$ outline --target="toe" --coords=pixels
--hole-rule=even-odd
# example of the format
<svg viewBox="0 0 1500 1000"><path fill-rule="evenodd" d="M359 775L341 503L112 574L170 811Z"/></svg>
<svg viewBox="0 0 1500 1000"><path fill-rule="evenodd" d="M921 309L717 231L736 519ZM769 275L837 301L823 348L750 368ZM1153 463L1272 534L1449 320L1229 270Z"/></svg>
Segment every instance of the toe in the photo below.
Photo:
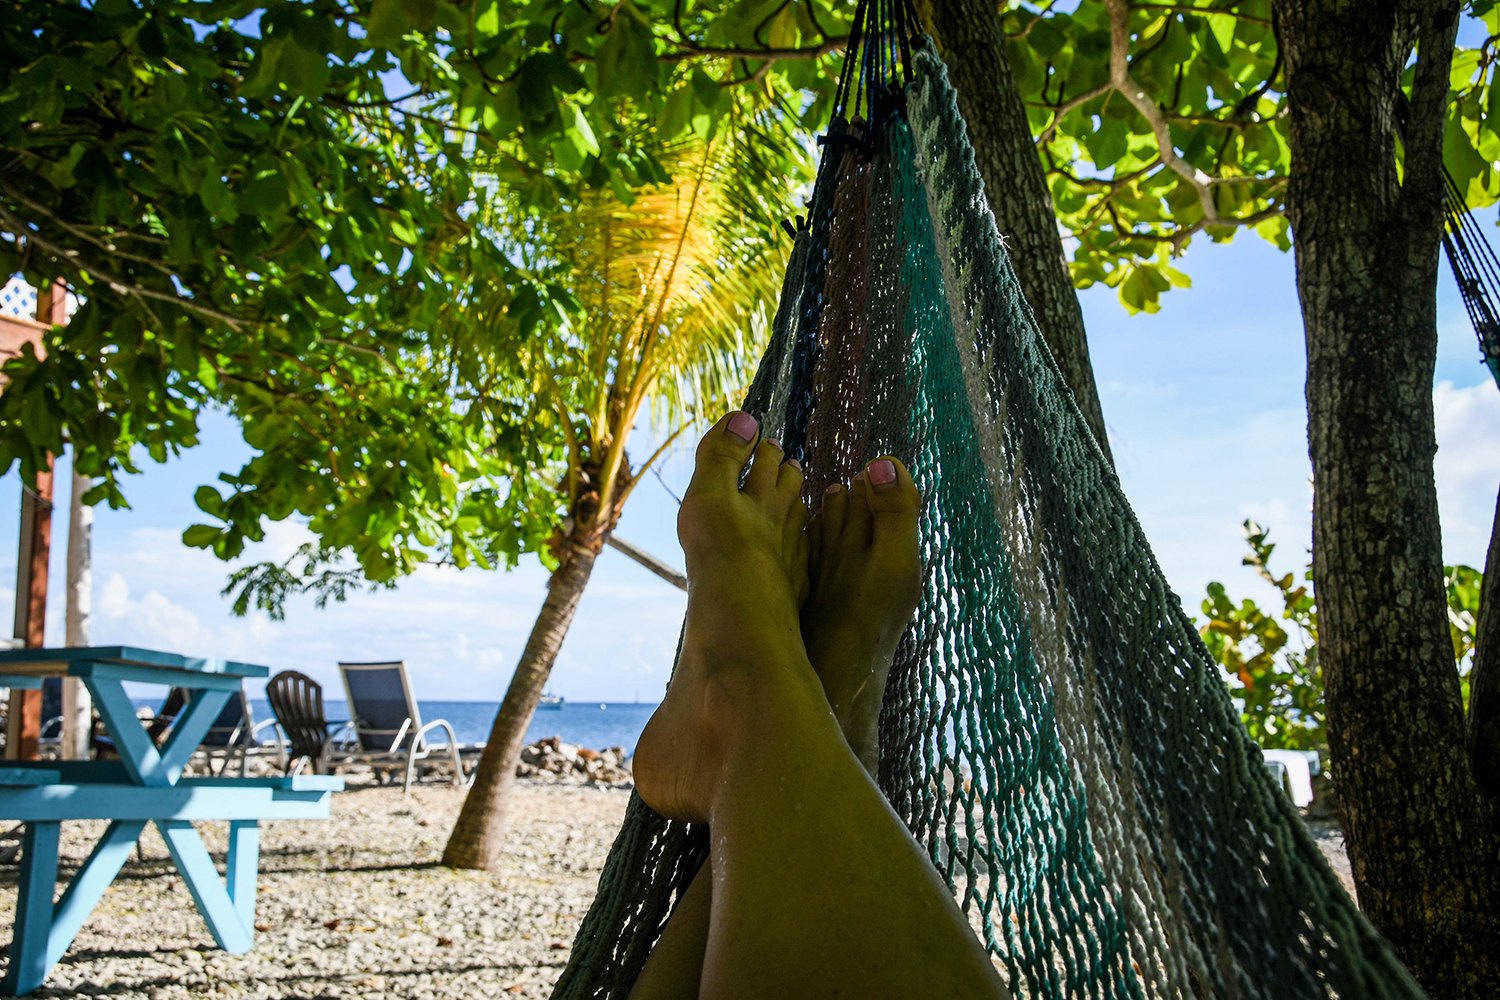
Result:
<svg viewBox="0 0 1500 1000"><path fill-rule="evenodd" d="M825 520L823 516L819 515L810 517L807 522L805 530L808 544L810 563L815 567L823 545L823 535Z"/></svg>
<svg viewBox="0 0 1500 1000"><path fill-rule="evenodd" d="M789 501L784 528L784 537L789 540L805 535L808 529L808 523L810 512L799 493L794 490L788 492Z"/></svg>
<svg viewBox="0 0 1500 1000"><path fill-rule="evenodd" d="M862 475L866 488L867 507L873 520L873 529L878 542L888 533L899 533L900 537L914 536L917 524L920 502L920 495L906 467L899 460L889 456L883 456L871 462Z"/></svg>
<svg viewBox="0 0 1500 1000"><path fill-rule="evenodd" d="M871 488L868 478L868 469L859 473L851 485L851 495L844 530L844 544L853 548L862 550L870 544L873 536L873 516L870 502Z"/></svg>
<svg viewBox="0 0 1500 1000"><path fill-rule="evenodd" d="M742 486L742 491L758 498L770 499L776 496L778 491L777 485L784 453L778 442L764 438L755 449L753 463Z"/></svg>
<svg viewBox="0 0 1500 1000"><path fill-rule="evenodd" d="M724 415L709 431L697 447L695 472L689 486L689 493L708 489L735 489L740 472L751 455L758 430L755 419L741 410Z"/></svg>
<svg viewBox="0 0 1500 1000"><path fill-rule="evenodd" d="M803 466L797 459L786 459L779 467L776 489L778 493L782 495L787 504L800 503L804 480Z"/></svg>
<svg viewBox="0 0 1500 1000"><path fill-rule="evenodd" d="M817 520L821 525L822 541L826 544L834 544L841 538L849 504L849 492L842 484L833 483L825 491Z"/></svg>

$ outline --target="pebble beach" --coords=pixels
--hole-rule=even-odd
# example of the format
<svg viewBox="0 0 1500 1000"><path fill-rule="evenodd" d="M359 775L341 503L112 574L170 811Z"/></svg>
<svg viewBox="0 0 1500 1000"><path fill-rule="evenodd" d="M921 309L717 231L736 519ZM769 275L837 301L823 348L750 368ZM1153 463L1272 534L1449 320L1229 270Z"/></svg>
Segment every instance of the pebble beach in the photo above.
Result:
<svg viewBox="0 0 1500 1000"><path fill-rule="evenodd" d="M323 821L278 821L263 824L255 947L243 956L218 951L153 827L143 837L141 854L125 866L37 997L250 998L546 998L568 957L573 935L594 894L600 871L629 799L628 787L518 780L513 824L498 871L457 872L437 864L464 792L428 783L403 796L399 787L357 786L333 796L332 817ZM69 877L105 828L103 823L64 824L62 868ZM0 866L0 910L8 923L16 902L16 866ZM222 864L226 824L201 824L210 851Z"/></svg>
<svg viewBox="0 0 1500 1000"><path fill-rule="evenodd" d="M517 785L513 824L496 872L459 872L438 863L464 792L442 784L418 785L406 796L399 787L357 783L332 798L332 815L326 821L277 821L263 824L255 947L242 956L217 949L154 829L149 827L136 857L125 867L36 997L250 998L547 998L564 965L628 802L630 785L611 752L577 754L578 748L549 739L529 747ZM63 876L70 877L104 829L104 823L65 823L62 846ZM1319 846L1348 892L1353 886L1337 825L1325 819L1308 824ZM14 913L17 867L0 864L0 913ZM221 865L226 847L224 824L200 824L206 843Z"/></svg>

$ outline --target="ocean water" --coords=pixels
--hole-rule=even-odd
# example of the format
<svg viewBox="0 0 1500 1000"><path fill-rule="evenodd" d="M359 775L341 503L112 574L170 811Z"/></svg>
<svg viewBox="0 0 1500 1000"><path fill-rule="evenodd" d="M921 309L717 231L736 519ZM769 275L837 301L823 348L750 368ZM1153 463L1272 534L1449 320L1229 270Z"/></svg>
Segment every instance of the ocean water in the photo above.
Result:
<svg viewBox="0 0 1500 1000"><path fill-rule="evenodd" d="M632 753L656 706L622 702L570 702L557 709L538 708L526 733L526 742L531 743L552 736L561 736L564 741L596 749L623 747ZM501 703L493 701L418 701L424 723L447 718L460 743L485 743ZM349 718L349 708L343 702L329 699L322 705L330 720ZM271 718L271 706L257 698L251 698L250 707L257 721Z"/></svg>
<svg viewBox="0 0 1500 1000"><path fill-rule="evenodd" d="M538 709L526 734L527 743L557 735L567 742L597 749L620 746L633 753L637 740L657 705L648 703L567 702L559 709ZM461 744L486 743L499 702L447 701L423 701L418 702L423 723L445 718L451 724ZM327 699L324 711L330 721L348 719L347 704L342 700ZM267 701L251 698L251 709L256 723L273 717ZM160 700L136 698L137 707L158 707Z"/></svg>

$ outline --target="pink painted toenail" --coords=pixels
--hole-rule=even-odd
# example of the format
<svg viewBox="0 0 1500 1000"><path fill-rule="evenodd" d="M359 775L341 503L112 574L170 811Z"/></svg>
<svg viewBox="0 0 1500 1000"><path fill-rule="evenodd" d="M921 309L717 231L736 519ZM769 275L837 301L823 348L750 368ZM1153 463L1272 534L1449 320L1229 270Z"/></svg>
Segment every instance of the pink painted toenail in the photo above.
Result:
<svg viewBox="0 0 1500 1000"><path fill-rule="evenodd" d="M730 419L726 428L729 433L739 438L743 443L750 443L755 437L758 429L758 425L754 417L744 412L737 412Z"/></svg>
<svg viewBox="0 0 1500 1000"><path fill-rule="evenodd" d="M825 488L825 495L830 495L839 492L844 488L840 483L833 483Z"/></svg>
<svg viewBox="0 0 1500 1000"><path fill-rule="evenodd" d="M799 471L803 469L801 461L794 457L786 459L786 464L788 464Z"/></svg>
<svg viewBox="0 0 1500 1000"><path fill-rule="evenodd" d="M897 475L894 463L888 459L880 459L870 464L868 468L870 483L875 486L882 486L896 482Z"/></svg>

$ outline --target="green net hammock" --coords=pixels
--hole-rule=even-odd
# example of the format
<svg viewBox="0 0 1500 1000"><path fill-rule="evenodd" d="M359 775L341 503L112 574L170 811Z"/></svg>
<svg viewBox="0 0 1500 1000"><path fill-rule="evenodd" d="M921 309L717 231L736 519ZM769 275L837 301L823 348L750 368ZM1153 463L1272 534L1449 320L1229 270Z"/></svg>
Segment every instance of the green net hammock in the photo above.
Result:
<svg viewBox="0 0 1500 1000"><path fill-rule="evenodd" d="M1242 727L1217 669L1157 564L1112 470L1091 437L1038 332L991 216L946 71L928 40L916 37L907 53L897 24L853 38L839 106L866 112L831 124L807 222L798 233L770 343L744 407L805 464L809 500L884 452L907 461L923 493L924 597L893 665L884 704L879 779L882 790L947 880L1018 997L1412 997L1421 993L1339 884ZM634 796L554 997L626 998L674 903L706 856L706 829L664 820ZM879 28L863 7L855 25Z"/></svg>

